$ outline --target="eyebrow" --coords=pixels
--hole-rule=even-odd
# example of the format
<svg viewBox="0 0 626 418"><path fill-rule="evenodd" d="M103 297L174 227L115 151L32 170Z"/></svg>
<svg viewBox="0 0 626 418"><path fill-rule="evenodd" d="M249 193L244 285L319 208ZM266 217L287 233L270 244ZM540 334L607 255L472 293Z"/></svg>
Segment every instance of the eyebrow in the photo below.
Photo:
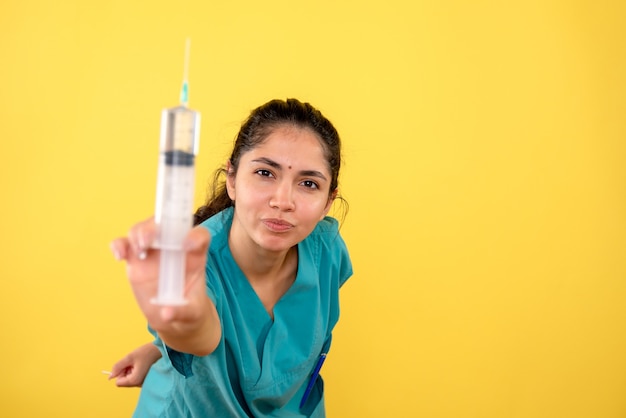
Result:
<svg viewBox="0 0 626 418"><path fill-rule="evenodd" d="M250 161L253 163L258 163L265 164L269 166L278 170L282 170L283 168L279 163L275 161L265 157L261 157ZM326 176L322 172L315 170L303 170L298 173L303 176L314 177L319 178L327 181Z"/></svg>

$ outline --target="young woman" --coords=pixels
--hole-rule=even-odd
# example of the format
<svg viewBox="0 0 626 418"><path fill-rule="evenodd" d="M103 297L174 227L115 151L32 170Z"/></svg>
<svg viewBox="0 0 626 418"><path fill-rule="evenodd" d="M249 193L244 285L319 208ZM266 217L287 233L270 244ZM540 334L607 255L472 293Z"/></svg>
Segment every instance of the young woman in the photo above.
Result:
<svg viewBox="0 0 626 418"><path fill-rule="evenodd" d="M155 232L153 219L134 225L127 237L114 240L112 250L117 259L126 261L130 285L156 340L135 350L114 366L112 376L119 386L143 386L135 415L155 417L324 417L323 381L317 373L330 346L333 329L339 317L339 289L352 274L352 265L336 220L326 215L338 194L338 179L341 159L339 135L330 121L308 103L290 99L271 101L255 109L241 127L231 156L223 169L218 170L213 194L195 215L196 226L186 238L187 264L185 295L189 303L181 307L162 307L149 303L157 288L158 250L150 248Z"/></svg>

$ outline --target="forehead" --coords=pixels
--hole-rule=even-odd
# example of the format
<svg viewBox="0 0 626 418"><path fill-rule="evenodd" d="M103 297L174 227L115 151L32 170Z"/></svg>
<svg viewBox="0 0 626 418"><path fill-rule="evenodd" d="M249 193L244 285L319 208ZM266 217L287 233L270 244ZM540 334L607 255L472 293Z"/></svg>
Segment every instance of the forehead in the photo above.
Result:
<svg viewBox="0 0 626 418"><path fill-rule="evenodd" d="M247 157L251 159L260 156L275 159L280 163L302 166L301 168L311 169L314 168L320 170L323 168L326 172L330 171L323 144L321 139L315 132L308 128L304 128L291 125L279 125L271 130L264 140L254 148L247 153Z"/></svg>

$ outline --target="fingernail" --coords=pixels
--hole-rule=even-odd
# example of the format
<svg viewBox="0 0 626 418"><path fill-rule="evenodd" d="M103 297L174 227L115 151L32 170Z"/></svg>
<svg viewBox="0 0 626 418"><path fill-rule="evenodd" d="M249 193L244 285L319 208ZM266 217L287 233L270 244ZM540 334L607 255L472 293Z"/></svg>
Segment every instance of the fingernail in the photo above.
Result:
<svg viewBox="0 0 626 418"><path fill-rule="evenodd" d="M144 250L147 248L145 240L145 238L143 235L139 235L138 238L138 243L139 249L143 251Z"/></svg>
<svg viewBox="0 0 626 418"><path fill-rule="evenodd" d="M143 250L141 250L137 255L140 260L145 260L147 257L147 251Z"/></svg>
<svg viewBox="0 0 626 418"><path fill-rule="evenodd" d="M121 255L115 246L114 246L112 242L110 245L110 248L113 254L114 258L118 261L122 260L121 259Z"/></svg>

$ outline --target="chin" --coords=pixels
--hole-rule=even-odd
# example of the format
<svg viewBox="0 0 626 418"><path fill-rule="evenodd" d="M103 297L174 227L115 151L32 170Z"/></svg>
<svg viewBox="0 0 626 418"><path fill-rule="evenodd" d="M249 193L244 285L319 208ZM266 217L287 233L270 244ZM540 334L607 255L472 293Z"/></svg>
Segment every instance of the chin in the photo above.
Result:
<svg viewBox="0 0 626 418"><path fill-rule="evenodd" d="M278 252L285 251L293 247L298 242L295 242L291 239L283 239L275 237L269 237L271 238L266 238L259 241L259 245L266 251Z"/></svg>

